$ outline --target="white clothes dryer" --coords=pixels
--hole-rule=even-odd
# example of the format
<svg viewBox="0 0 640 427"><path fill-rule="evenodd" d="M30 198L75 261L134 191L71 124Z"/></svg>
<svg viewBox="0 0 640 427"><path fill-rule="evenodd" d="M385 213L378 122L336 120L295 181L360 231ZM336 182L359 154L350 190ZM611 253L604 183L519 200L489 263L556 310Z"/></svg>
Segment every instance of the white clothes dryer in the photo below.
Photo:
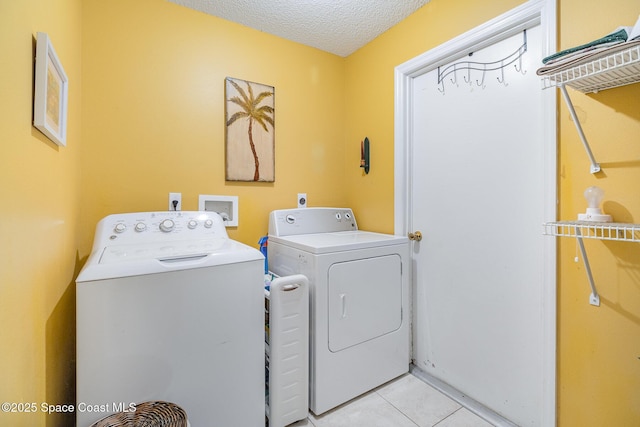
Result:
<svg viewBox="0 0 640 427"><path fill-rule="evenodd" d="M317 416L408 371L410 361L409 258L409 242L407 237L376 233L359 230L352 210L347 208L307 208L271 211L269 222L268 257L270 271L278 275L304 274L309 279L310 301L310 408Z"/></svg>
<svg viewBox="0 0 640 427"><path fill-rule="evenodd" d="M98 222L91 255L77 279L77 426L86 427L108 414L129 410L132 404L155 400L174 402L185 410L192 427L217 426L240 426L255 427L264 425L264 257L258 250L229 239L221 218L213 212L178 212L117 213Z"/></svg>

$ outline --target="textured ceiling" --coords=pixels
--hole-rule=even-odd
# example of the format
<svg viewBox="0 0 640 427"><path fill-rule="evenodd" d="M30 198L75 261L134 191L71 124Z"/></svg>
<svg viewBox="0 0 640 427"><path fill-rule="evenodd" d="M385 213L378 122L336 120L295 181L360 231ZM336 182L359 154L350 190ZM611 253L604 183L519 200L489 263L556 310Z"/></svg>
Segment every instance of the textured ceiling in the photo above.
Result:
<svg viewBox="0 0 640 427"><path fill-rule="evenodd" d="M428 2L430 0L169 0L169 1L268 33L344 57L354 52L396 24Z"/></svg>

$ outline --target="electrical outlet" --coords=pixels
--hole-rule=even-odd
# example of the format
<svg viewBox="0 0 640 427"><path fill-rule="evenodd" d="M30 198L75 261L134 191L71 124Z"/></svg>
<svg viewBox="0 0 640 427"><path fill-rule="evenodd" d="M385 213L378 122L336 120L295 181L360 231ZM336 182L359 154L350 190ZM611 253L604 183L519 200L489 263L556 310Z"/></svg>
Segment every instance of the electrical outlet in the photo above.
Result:
<svg viewBox="0 0 640 427"><path fill-rule="evenodd" d="M182 211L181 193L169 193L168 210L171 211Z"/></svg>
<svg viewBox="0 0 640 427"><path fill-rule="evenodd" d="M297 199L298 207L299 208L306 208L307 206L307 202L308 202L306 193L298 193Z"/></svg>

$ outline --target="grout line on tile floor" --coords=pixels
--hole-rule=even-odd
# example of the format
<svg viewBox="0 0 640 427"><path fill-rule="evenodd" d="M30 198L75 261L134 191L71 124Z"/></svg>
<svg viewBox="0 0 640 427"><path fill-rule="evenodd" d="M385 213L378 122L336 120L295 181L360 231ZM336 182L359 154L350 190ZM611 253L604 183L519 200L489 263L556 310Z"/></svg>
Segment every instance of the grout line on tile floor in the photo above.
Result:
<svg viewBox="0 0 640 427"><path fill-rule="evenodd" d="M440 420L431 427L436 427L442 423L447 419L451 417L458 412L466 408L464 406L460 406L460 407L445 417Z"/></svg>
<svg viewBox="0 0 640 427"><path fill-rule="evenodd" d="M417 423L401 410L388 400L381 394L376 391L375 392L375 393L388 403L396 410L400 413L406 418L413 424L417 427L421 427ZM382 387L377 387L380 388Z"/></svg>

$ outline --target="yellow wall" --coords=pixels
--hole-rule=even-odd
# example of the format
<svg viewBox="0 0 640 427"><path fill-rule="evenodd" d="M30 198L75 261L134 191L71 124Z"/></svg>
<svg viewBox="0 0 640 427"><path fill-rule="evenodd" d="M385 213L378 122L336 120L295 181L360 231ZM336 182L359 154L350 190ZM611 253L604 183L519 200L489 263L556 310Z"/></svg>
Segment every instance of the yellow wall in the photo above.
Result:
<svg viewBox="0 0 640 427"><path fill-rule="evenodd" d="M0 83L0 200L3 204L0 216L0 402L30 403L55 402L74 402L75 294L74 279L78 269L78 217L80 170L79 154L81 143L81 0L36 0L20 1L0 0L0 45L2 72ZM32 126L33 74L36 35L38 31L48 33L69 79L69 112L67 147L58 147ZM38 406L36 413L22 414L0 412L0 425L23 426L49 425L71 425L72 421L62 416L45 417Z"/></svg>
<svg viewBox="0 0 640 427"><path fill-rule="evenodd" d="M588 284L582 264L573 262L576 252L575 240L560 240L558 291L558 422L560 427L613 425L620 426L640 425L640 245L632 243L592 241L585 242L602 303L599 309L588 304ZM393 232L393 101L394 67L522 3L518 0L483 2L467 0L433 0L417 12L348 58L346 62L345 101L347 114L345 168L349 184L347 200L359 213L359 224L365 228ZM606 191L604 207L619 222L640 222L640 198L638 192L640 179L640 85L636 84L591 95L584 95L570 91L587 135L605 172L592 176L589 172L589 164L563 102L559 112L560 148L559 173L560 219L573 219L586 208L582 192L590 185L599 185ZM575 46L602 36L620 25L633 25L640 11L637 0L616 1L615 6L603 9L601 4L572 0L562 0L558 5L560 49ZM372 140L372 168L369 176L364 176L352 167L358 160L357 142L366 135Z"/></svg>
<svg viewBox="0 0 640 427"><path fill-rule="evenodd" d="M587 304L590 291L582 262L574 263L576 245L573 239L561 239L559 255L558 331L559 335L558 381L560 422L562 426L596 426L605 425L628 426L640 425L640 244L625 242L586 241L585 245L601 301L599 308ZM619 222L640 223L640 83L588 95L568 89L593 153L604 171L595 175L589 174L589 162L563 101L559 112L560 140L559 182L560 186L560 217L571 220L586 209L583 191L593 184L605 189L604 210ZM640 12L640 3L636 0L615 1L615 7L601 8L594 4L577 0L563 0L560 7L560 49L598 38L621 25L633 26Z"/></svg>
<svg viewBox="0 0 640 427"><path fill-rule="evenodd" d="M231 237L256 247L259 237L266 234L268 214L273 209L296 206L297 193L306 191L311 206L344 205L346 200L342 162L344 125L344 59L161 0L84 0L84 29L83 46L84 106L83 118L84 164L82 218L84 222L83 234L92 234L97 221L105 215L120 212L167 210L168 192L182 192L183 210L197 210L199 194L239 195L239 227L228 230ZM224 116L224 80L227 76L275 86L275 129L276 167L274 183L251 183L225 182Z"/></svg>

